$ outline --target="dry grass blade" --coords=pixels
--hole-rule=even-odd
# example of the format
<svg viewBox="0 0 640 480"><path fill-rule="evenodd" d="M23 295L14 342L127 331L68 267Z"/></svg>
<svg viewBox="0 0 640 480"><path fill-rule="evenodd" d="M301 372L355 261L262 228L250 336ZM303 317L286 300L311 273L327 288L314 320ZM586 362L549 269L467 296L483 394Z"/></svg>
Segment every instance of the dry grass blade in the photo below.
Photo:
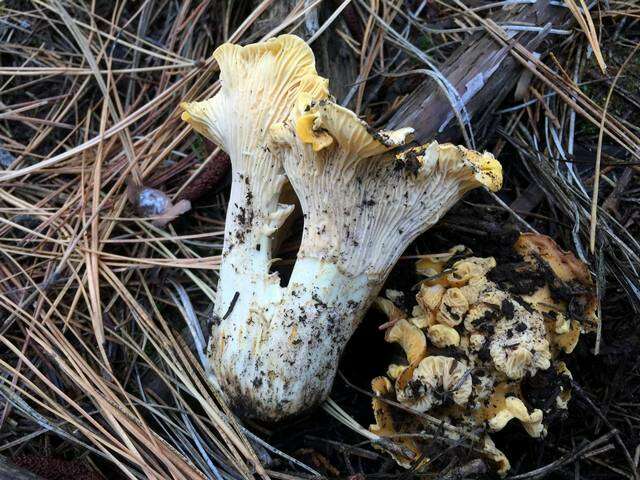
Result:
<svg viewBox="0 0 640 480"><path fill-rule="evenodd" d="M609 107L613 92L618 81L625 68L634 57L640 46L639 43L629 54L616 74L607 95L603 109L604 114L602 117L599 130L596 159L591 207L591 217L589 242L591 254L595 252L596 240L597 213L599 188L601 168L602 148L605 128L606 114Z"/></svg>
<svg viewBox="0 0 640 480"><path fill-rule="evenodd" d="M584 33L593 51L599 66L603 73L606 73L607 68L600 46L596 30L587 5L585 0L580 0L580 7L577 5L575 0L566 0L567 5L573 15Z"/></svg>
<svg viewBox="0 0 640 480"><path fill-rule="evenodd" d="M127 9L126 1L105 20L93 5L35 1L27 22L49 27L54 39L48 48L30 52L24 62L37 62L26 69L3 68L0 74L10 76L3 88L23 78L39 88L52 84L71 93L36 101L20 101L6 108L0 121L20 121L36 132L24 141L9 143L16 156L9 169L2 170L0 241L2 248L0 307L3 324L0 340L4 354L0 365L3 397L7 400L4 418L11 417L13 408L75 445L86 445L119 468L127 478L247 478L268 476L239 426L211 390L205 373L165 314L179 311L170 296L156 302L164 287L145 274L172 268L211 300L214 292L200 272L217 269L219 241L205 222L188 235L167 234L128 210L125 199L125 179L131 175L139 181L164 169L166 179L178 178L194 165L195 156L184 155L190 131L176 119L177 101L206 87L206 76L199 75L213 63L210 59L202 68L193 58L197 42L193 38L176 47L175 39L190 26L188 22L160 32L169 48L159 48L157 41L149 42L143 21L133 33L129 27L138 17L139 10L117 34L113 29ZM135 92L123 105L118 86L128 74L138 76L132 87ZM24 115L44 112L46 122L31 121ZM236 39L251 26L251 18L233 34ZM59 136L70 124L60 120L73 118L78 125ZM204 15L202 7L190 19L195 22ZM13 54L24 55L21 47L15 43ZM152 397L170 409L153 406ZM194 309L191 320L199 321L200 313ZM214 48L211 39L205 39L209 52ZM159 90L151 95L152 87L158 80ZM24 13L15 10L12 15L20 19ZM72 43L64 36L65 28L71 35Z"/></svg>

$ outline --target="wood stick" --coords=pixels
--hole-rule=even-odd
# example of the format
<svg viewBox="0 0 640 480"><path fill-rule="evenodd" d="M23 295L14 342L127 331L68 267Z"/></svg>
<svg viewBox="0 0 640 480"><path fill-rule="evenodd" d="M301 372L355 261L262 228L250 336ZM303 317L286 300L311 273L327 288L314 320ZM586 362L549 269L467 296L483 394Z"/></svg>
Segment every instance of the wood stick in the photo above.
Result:
<svg viewBox="0 0 640 480"><path fill-rule="evenodd" d="M499 45L488 33L478 32L462 44L439 69L458 92L470 117L478 117L472 124L475 138L478 142L478 134L490 125L493 119L492 111L501 103L513 88L523 72L523 68L509 53L510 48ZM440 141L455 141L461 137L461 131L450 102L440 89L430 80L425 80L414 92L410 94L388 122L387 128L411 126L415 129L416 141L423 143L436 138ZM524 23L547 28L542 31L517 33L512 39L528 49L543 54L564 38L549 32L550 28L557 29L566 28L571 18L570 12L565 8L551 5L548 0L539 0L535 3L509 5L490 18L502 25Z"/></svg>

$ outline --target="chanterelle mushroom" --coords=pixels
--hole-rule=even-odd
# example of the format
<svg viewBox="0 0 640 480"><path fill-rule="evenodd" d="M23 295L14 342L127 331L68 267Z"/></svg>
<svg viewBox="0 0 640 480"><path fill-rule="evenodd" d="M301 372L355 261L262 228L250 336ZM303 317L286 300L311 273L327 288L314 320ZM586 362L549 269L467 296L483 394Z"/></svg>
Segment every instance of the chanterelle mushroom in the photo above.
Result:
<svg viewBox="0 0 640 480"><path fill-rule="evenodd" d="M325 399L333 382L339 356L402 251L419 234L427 229L468 190L483 185L493 190L501 187L501 166L492 156L434 142L395 154L390 151L405 144L413 129L375 132L350 111L334 104L328 96L327 81L316 75L313 54L307 45L295 36L285 35L270 41L243 47L225 44L213 53L221 68L221 91L213 99L184 105L184 117L195 129L221 146L231 157L233 176L215 310L218 323L214 326L209 346L209 360L219 386L231 404L248 415L274 420L302 411ZM272 257L272 237L293 207L278 204L281 188L288 178L301 203L304 216L303 239L288 286L282 288L278 274L268 272Z"/></svg>
<svg viewBox="0 0 640 480"><path fill-rule="evenodd" d="M513 247L515 262L496 263L494 258L460 257L464 249L457 247L446 254L430 255L417 263L418 272L427 275L415 297L419 306L414 313L422 316L396 322L392 336L387 330L384 340L396 342L399 337L404 338L403 345L419 343L421 356L409 355L412 350L404 348L409 365L402 369L395 364L387 370L389 385L394 381L395 400L419 412L425 412L470 434L484 428L486 433L480 439L482 455L492 463L498 473L503 474L509 469L508 459L497 449L488 434L502 430L508 423L517 424L532 437L545 436L549 414L568 408L571 374L560 356L570 353L578 342L580 331L591 331L596 322L594 290L587 267L570 253L561 251L551 238L540 235L522 234ZM415 434L424 430L420 418L388 406L398 433ZM432 447L415 439L414 445L423 456L432 456ZM384 313L402 317L404 312L388 300ZM462 432L445 429L444 434L455 441ZM411 338L423 340L408 342L407 325L412 325Z"/></svg>
<svg viewBox="0 0 640 480"><path fill-rule="evenodd" d="M430 410L434 406L453 403L460 405L466 405L472 390L471 372L464 363L448 357L434 355L424 358L413 372L412 378L403 389L397 391L398 400L411 406L418 411L423 412Z"/></svg>

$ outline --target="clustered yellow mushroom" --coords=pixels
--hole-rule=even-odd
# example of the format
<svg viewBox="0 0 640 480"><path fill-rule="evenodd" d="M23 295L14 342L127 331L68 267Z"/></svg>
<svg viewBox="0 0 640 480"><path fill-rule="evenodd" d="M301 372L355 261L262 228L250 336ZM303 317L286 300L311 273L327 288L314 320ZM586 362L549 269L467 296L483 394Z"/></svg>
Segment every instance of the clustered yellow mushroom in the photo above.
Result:
<svg viewBox="0 0 640 480"><path fill-rule="evenodd" d="M411 316L388 299L378 299L377 303L392 322L385 334L385 340L402 345L408 364L390 366L385 377L377 377L374 382L386 384L385 395L419 413L426 413L469 432L483 432L476 447L501 475L510 468L508 459L493 443L489 433L500 431L510 422L518 422L531 437L540 437L546 434L546 419L554 412L568 408L571 374L561 357L572 352L582 332L592 331L597 322L593 287L588 269L573 254L561 251L552 239L543 235L521 234L513 248L517 262L496 263L494 258L472 257L467 249L458 246L443 254L425 256L416 265L417 271L427 277L420 284ZM419 433L425 425L414 415L386 405L388 415L395 414L395 433ZM412 447L425 459L433 455L432 446L413 437ZM444 430L452 440L460 437L455 431ZM415 467L403 457L400 465ZM371 429L385 435L377 425Z"/></svg>

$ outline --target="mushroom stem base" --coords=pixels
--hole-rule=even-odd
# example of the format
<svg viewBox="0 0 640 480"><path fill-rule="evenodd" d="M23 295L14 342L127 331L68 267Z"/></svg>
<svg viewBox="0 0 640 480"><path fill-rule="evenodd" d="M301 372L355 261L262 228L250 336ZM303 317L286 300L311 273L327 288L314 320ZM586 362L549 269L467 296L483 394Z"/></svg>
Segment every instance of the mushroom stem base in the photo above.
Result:
<svg viewBox="0 0 640 480"><path fill-rule="evenodd" d="M248 285L219 285L219 296L225 288L241 289L235 307L213 332L209 347L209 357L211 366L221 389L230 404L240 415L273 421L308 410L328 397L337 368L340 355L369 305L380 289L380 279L373 280L365 274L354 276L345 274L335 264L312 258L298 258L287 288L273 287L274 276L266 275L262 278L252 277L252 281L263 282L271 288L265 288ZM254 294L268 291L269 295ZM236 277L236 283L243 280Z"/></svg>

